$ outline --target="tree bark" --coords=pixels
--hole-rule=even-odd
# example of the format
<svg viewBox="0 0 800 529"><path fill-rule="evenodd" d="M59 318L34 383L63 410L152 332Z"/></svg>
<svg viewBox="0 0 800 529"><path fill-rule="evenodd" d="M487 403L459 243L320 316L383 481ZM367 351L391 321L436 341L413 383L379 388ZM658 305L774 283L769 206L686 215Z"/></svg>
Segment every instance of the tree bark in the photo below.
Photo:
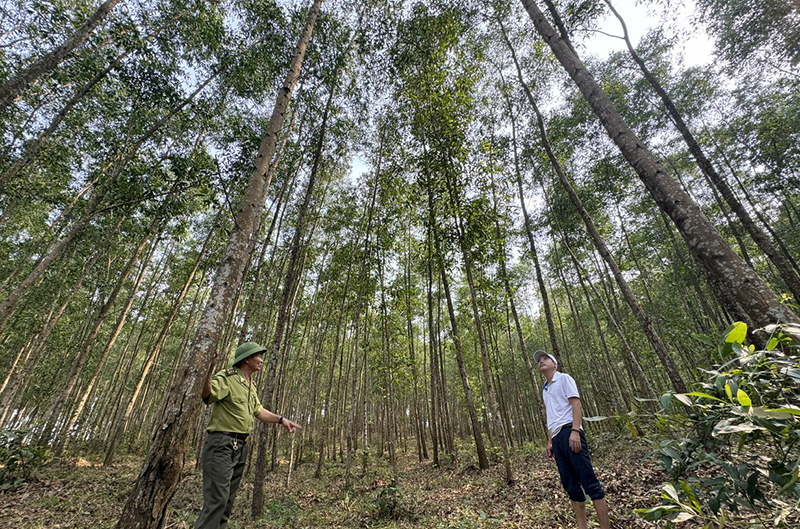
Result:
<svg viewBox="0 0 800 529"><path fill-rule="evenodd" d="M184 364L168 394L158 421L159 425L151 447L117 524L117 529L154 529L162 527L169 503L175 493L184 463L190 435L201 403L200 395L207 371L215 352L219 337L241 282L245 261L250 256L254 231L259 225L270 183L266 176L277 146L278 135L283 125L290 98L294 89L322 0L315 0L301 35L287 76L277 96L273 112L262 140L244 197L235 216L234 225L207 304L204 310Z"/></svg>
<svg viewBox="0 0 800 529"><path fill-rule="evenodd" d="M660 208L667 213L675 224L695 258L702 264L702 268L711 279L718 281L718 289L714 290L720 297L720 301L727 306L734 304L742 309L743 315L752 328L762 327L771 323L787 321L800 323L800 318L776 300L776 296L757 274L736 254L704 215L696 203L667 175L654 156L627 125L611 101L583 64L550 25L533 0L521 0L536 29L583 94L612 139L633 168Z"/></svg>
<svg viewBox="0 0 800 529"><path fill-rule="evenodd" d="M37 59L33 63L0 86L0 112L4 111L28 86L42 76L53 70L62 62L76 49L84 44L92 33L105 19L120 0L108 0L101 4L92 16L61 44L54 49Z"/></svg>

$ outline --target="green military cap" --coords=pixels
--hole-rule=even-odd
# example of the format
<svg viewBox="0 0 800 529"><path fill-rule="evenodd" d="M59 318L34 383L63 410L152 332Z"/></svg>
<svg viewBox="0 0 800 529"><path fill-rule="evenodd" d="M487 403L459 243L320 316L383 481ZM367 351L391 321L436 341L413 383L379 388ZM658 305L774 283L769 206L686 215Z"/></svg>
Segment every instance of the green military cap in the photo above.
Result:
<svg viewBox="0 0 800 529"><path fill-rule="evenodd" d="M235 366L240 362L245 359L252 355L265 352L268 348L263 347L257 343L253 342L245 342L238 346L236 350L232 365Z"/></svg>

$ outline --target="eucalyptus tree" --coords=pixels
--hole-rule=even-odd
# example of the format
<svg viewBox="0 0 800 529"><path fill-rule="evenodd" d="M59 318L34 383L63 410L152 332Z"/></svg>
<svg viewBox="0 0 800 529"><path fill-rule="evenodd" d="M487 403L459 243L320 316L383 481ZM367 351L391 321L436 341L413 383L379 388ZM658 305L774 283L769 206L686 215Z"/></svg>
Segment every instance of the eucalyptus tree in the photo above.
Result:
<svg viewBox="0 0 800 529"><path fill-rule="evenodd" d="M314 205L312 201L317 193L317 181L323 179L326 169L331 172L323 159L326 136L335 117L334 99L339 89L341 72L346 66L352 42L347 28L336 27L336 21L323 19L319 22L323 29L320 47L331 48L335 46L342 49L336 51L329 71L324 72L322 85L328 92L315 142L306 189L298 208L293 234L289 250L289 257L278 310L275 331L272 337L272 344L267 361L267 378L261 400L269 409L276 409L275 380L275 372L279 352L284 340L288 338L287 330L288 318L296 298L303 266L305 250L303 246L303 239L307 237ZM260 516L263 508L263 486L266 469L266 443L265 426L261 426L262 434L259 439L253 497L252 513L254 517Z"/></svg>
<svg viewBox="0 0 800 529"><path fill-rule="evenodd" d="M795 298L800 300L800 277L786 257L772 244L766 233L758 227L739 199L735 195L725 179L718 172L698 142L681 115L672 99L643 59L636 51L631 42L625 22L609 0L606 0L606 4L619 21L623 31L623 38L631 56L654 91L658 94L674 124L681 134L701 170L719 191L741 222L754 241L775 266Z"/></svg>
<svg viewBox="0 0 800 529"><path fill-rule="evenodd" d="M42 76L52 71L74 51L85 43L89 38L94 30L103 22L120 0L107 0L97 8L97 10L70 35L62 43L33 60L30 64L16 72L13 76L0 84L0 112L4 111L22 91Z"/></svg>
<svg viewBox="0 0 800 529"><path fill-rule="evenodd" d="M447 271L444 243L445 232L435 225L442 221L439 215L458 212L458 206L453 202L461 193L460 185L453 181L459 169L454 165L459 163L457 158L466 154L465 147L461 146L465 116L460 107L469 100L470 85L474 82L467 71L460 78L451 82L448 76L467 60L456 47L467 27L469 15L466 11L447 5L440 11L418 4L399 32L398 41L393 55L399 78L405 84L398 87L411 123L411 132L423 150L418 163L423 177L421 184L427 190L429 212L428 229L432 230L437 271L441 278L445 294L455 350L480 466L487 469L488 460L464 361L464 352ZM457 228L451 223L448 228L459 245L463 258L468 259L463 221L459 218ZM494 419L499 420L492 389L490 402ZM488 388L492 388L492 378L486 377L484 381ZM486 356L485 339L482 343L483 356ZM448 64L452 57L456 57L456 64ZM452 209L446 209L449 202Z"/></svg>
<svg viewBox="0 0 800 529"><path fill-rule="evenodd" d="M612 139L620 149L660 208L666 212L675 224L695 258L699 261L714 287L715 293L732 314L750 323L756 328L777 321L800 322L798 316L777 301L774 293L763 281L730 247L692 199L666 173L655 157L624 121L611 101L570 47L553 28L533 0L521 0L537 31L584 95Z"/></svg>
<svg viewBox="0 0 800 529"><path fill-rule="evenodd" d="M190 431L193 427L200 403L199 395L207 368L214 358L220 332L226 316L232 308L232 302L241 281L244 264L251 254L253 233L259 224L270 182L265 178L276 149L291 95L298 80L302 64L321 5L321 0L315 0L310 9L288 73L279 91L271 117L264 134L247 187L236 214L234 226L210 296L180 374L170 390L153 443L117 524L117 528L131 528L158 527L162 525L167 506L175 492L183 465Z"/></svg>

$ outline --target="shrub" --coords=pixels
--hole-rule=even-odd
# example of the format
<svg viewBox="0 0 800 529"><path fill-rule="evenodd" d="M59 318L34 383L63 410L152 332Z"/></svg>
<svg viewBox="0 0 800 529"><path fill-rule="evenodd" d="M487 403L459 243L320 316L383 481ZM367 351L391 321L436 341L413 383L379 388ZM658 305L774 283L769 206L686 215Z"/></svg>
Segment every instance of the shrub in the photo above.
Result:
<svg viewBox="0 0 800 529"><path fill-rule="evenodd" d="M396 519L400 518L402 510L403 494L402 488L395 478L391 482L380 489L375 500L376 512L376 517L380 519Z"/></svg>
<svg viewBox="0 0 800 529"><path fill-rule="evenodd" d="M34 476L35 472L49 461L49 454L46 448L28 445L24 440L28 432L23 430L0 429L0 490L7 490L23 486Z"/></svg>
<svg viewBox="0 0 800 529"><path fill-rule="evenodd" d="M674 438L668 438L656 443L654 452L671 480L662 489L662 506L634 511L647 520L666 519L672 523L697 518L721 528L728 515L742 510L759 513L767 509L774 513L773 526L784 527L799 505L800 493L800 406L800 359L797 346L777 328L763 351L743 344L747 331L745 323L737 322L726 331L719 345L719 357L732 359L712 369L702 369L704 380L696 384L696 390L685 394L665 394L661 400L665 413L676 399L688 408L688 414L659 415L659 426L682 434ZM758 446L757 453L749 453L744 448Z"/></svg>

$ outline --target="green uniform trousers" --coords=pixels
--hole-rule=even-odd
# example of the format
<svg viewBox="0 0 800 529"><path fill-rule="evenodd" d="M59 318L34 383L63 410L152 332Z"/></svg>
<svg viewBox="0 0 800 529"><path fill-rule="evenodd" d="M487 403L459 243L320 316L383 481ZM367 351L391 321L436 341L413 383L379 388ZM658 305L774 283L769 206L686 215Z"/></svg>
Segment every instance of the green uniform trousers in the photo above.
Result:
<svg viewBox="0 0 800 529"><path fill-rule="evenodd" d="M247 443L220 432L209 432L202 455L203 477L203 508L195 526L196 529L222 529L226 527L232 509L235 496L242 478L247 458Z"/></svg>

